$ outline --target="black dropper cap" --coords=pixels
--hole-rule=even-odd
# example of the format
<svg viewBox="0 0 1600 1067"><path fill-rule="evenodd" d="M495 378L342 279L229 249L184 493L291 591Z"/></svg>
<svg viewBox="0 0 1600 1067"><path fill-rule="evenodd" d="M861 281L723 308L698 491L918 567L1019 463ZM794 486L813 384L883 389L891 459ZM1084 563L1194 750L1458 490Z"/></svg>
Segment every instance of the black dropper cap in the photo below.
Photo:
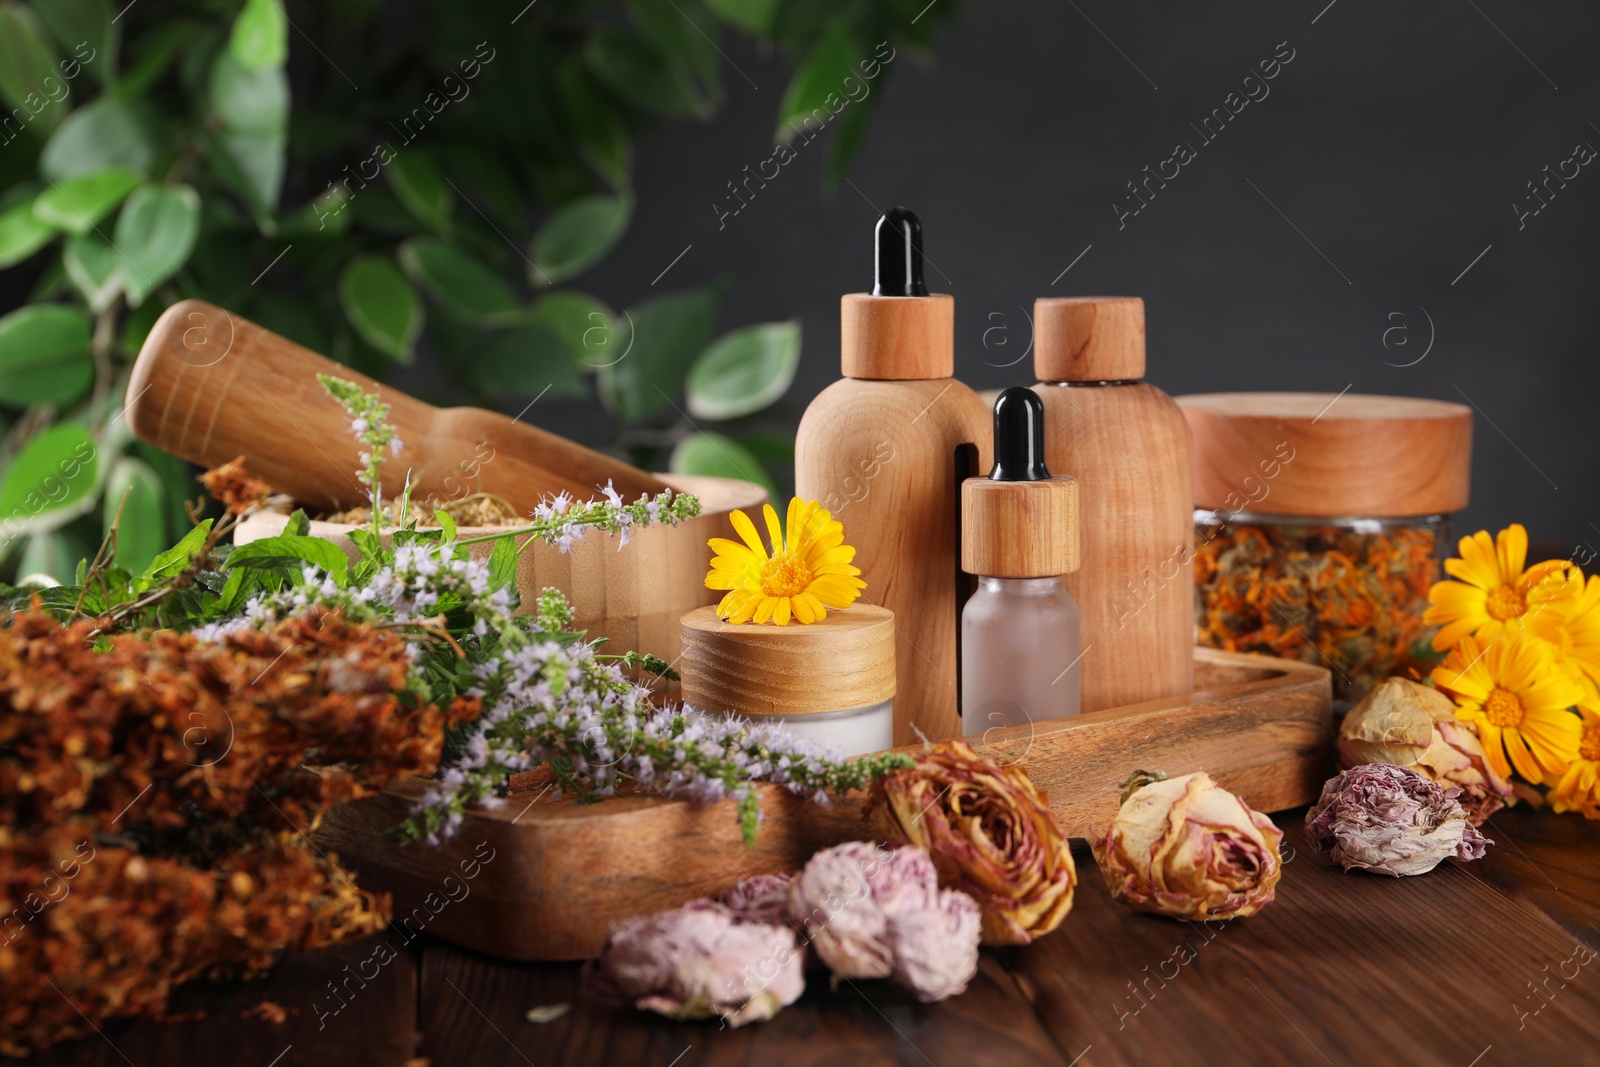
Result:
<svg viewBox="0 0 1600 1067"><path fill-rule="evenodd" d="M917 215L909 209L896 206L881 217L876 226L875 263L875 279L872 296L928 296L923 270L922 227Z"/></svg>
<svg viewBox="0 0 1600 1067"><path fill-rule="evenodd" d="M1052 478L1044 459L1044 412L1041 399L1032 389L1018 386L1009 388L1000 393L994 407L994 464L988 479L996 481L1038 481Z"/></svg>

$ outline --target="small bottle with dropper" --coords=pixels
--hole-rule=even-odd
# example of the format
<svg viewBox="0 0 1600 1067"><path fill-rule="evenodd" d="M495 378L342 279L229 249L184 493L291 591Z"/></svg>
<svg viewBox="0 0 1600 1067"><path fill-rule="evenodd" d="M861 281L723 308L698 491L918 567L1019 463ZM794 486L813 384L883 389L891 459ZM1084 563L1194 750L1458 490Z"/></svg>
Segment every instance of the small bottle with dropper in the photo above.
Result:
<svg viewBox="0 0 1600 1067"><path fill-rule="evenodd" d="M968 478L963 485L962 567L978 578L978 588L963 608L961 670L963 732L968 735L1076 714L1080 711L1080 623L1078 606L1067 591L1063 577L1079 568L1078 486L1071 476L1052 476L1044 461L1044 412L1041 400L1030 388L1014 387L1001 392L994 407L994 464L988 478Z"/></svg>

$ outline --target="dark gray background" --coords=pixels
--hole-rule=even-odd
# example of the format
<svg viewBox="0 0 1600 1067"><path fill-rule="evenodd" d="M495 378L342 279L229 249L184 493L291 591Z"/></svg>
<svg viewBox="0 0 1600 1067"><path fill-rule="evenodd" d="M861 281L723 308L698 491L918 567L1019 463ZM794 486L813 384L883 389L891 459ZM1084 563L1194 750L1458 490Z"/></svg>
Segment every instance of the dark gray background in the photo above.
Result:
<svg viewBox="0 0 1600 1067"><path fill-rule="evenodd" d="M773 119L788 71L780 58L733 50L727 78L729 105L710 125L675 124L638 145L636 220L622 247L583 286L620 305L644 297L669 261L693 244L654 290L735 276L718 328L798 315L804 326L803 368L785 403L790 420L837 374L837 296L869 286L871 228L878 209L902 202L925 220L930 285L957 296L957 375L978 388L1030 380L1028 359L1006 369L1028 346L1031 300L1039 296L1127 292L1147 300L1151 380L1172 393L1263 388L1431 396L1476 405L1473 502L1460 524L1469 530L1523 521L1533 537L1565 555L1585 541L1600 547L1600 500L1595 499L1595 239L1600 236L1600 167L1589 166L1519 232L1513 201L1583 140L1600 147L1595 47L1600 11L1574 2L1519 5L1500 0L1135 5L1082 1L969 3L941 30L931 63L902 51L890 67L863 151L836 195L822 194L822 140L812 143L720 231L713 202L726 201L725 183L770 154ZM1201 145L1192 128L1285 40L1296 57L1169 186L1120 232L1112 204L1144 167L1168 156L1179 139ZM595 420L542 415L603 437Z"/></svg>
<svg viewBox="0 0 1600 1067"><path fill-rule="evenodd" d="M661 291L730 278L717 329L797 316L804 325L804 352L798 381L766 421L791 431L808 400L838 375L837 296L870 285L871 228L880 208L905 203L924 217L932 287L957 295L957 375L980 389L1031 380L1029 310L1038 295L1135 294L1147 300L1151 380L1173 393L1249 389L1377 392L1437 397L1477 406L1473 501L1461 524L1468 531L1522 520L1545 550L1563 555L1600 545L1600 500L1595 499L1594 265L1600 228L1600 171L1590 165L1520 230L1513 203L1583 140L1600 147L1600 80L1593 57L1600 15L1593 3L1450 0L1118 4L1107 0L969 2L939 32L933 58L901 52L874 86L876 110L848 184L823 190L824 134L720 228L715 204L728 202L726 184L772 154L774 118L791 70L787 60L725 39L727 105L710 123L670 123L636 145L636 219L618 251L576 285L621 308ZM1181 140L1202 145L1193 128L1285 41L1295 52L1262 101L1251 104L1121 231L1112 205L1147 164L1153 167ZM524 417L599 446L616 432L598 406L546 399ZM450 388L424 365L408 369L396 383L438 403L452 400ZM22 280L10 273L0 305L15 306Z"/></svg>

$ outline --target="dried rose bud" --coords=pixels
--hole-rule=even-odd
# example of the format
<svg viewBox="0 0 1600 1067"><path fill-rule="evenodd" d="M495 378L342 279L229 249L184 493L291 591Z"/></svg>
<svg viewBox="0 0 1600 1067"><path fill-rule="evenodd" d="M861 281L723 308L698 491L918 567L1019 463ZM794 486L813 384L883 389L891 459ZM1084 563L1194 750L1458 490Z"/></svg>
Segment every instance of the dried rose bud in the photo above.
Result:
<svg viewBox="0 0 1600 1067"><path fill-rule="evenodd" d="M1306 823L1309 842L1319 852L1331 852L1333 860L1348 870L1360 867L1396 877L1428 872L1449 855L1465 860L1481 858L1489 841L1469 822L1466 811L1455 798L1461 790L1442 786L1413 770L1384 764L1367 764L1342 772L1326 783L1318 801L1308 810Z"/></svg>
<svg viewBox="0 0 1600 1067"><path fill-rule="evenodd" d="M851 842L817 852L790 884L790 917L803 928L815 952L836 978L873 978L893 976L927 1003L960 993L976 973L980 924L978 906L962 892L939 889L937 872L925 850L913 847L888 850L867 842Z"/></svg>
<svg viewBox="0 0 1600 1067"><path fill-rule="evenodd" d="M869 874L875 874L880 885L890 877L888 866L894 855L865 842L852 842L817 852L791 881L789 900L791 918L804 930L809 943L832 973L841 978L881 978L892 973L893 952L888 942L887 919L869 881Z"/></svg>
<svg viewBox="0 0 1600 1067"><path fill-rule="evenodd" d="M1253 915L1275 898L1275 887L1281 875L1280 843L1283 836L1270 820L1200 772L1169 779L1157 772L1135 771L1124 787L1122 806L1104 835L1090 844L1113 897L1137 909L1183 919L1219 919Z"/></svg>
<svg viewBox="0 0 1600 1067"><path fill-rule="evenodd" d="M886 839L927 848L944 886L961 890L976 900L982 913L982 939L984 944L1026 944L1058 927L1071 908L1077 876L1069 845L1040 793L1019 766L1003 766L979 756L965 741L941 742L919 758L915 766L892 773L875 785L869 805L875 826Z"/></svg>
<svg viewBox="0 0 1600 1067"><path fill-rule="evenodd" d="M602 1000L629 1000L636 1007L680 1020L720 1016L732 1027L770 1018L801 995L804 985L801 959L793 931L788 926L736 922L733 913L721 904L702 899L676 909L626 920L614 926L598 959L585 972L586 991Z"/></svg>
<svg viewBox="0 0 1600 1067"><path fill-rule="evenodd" d="M936 1002L963 992L976 971L977 949L982 921L979 907L970 896L958 891L946 890L938 894L931 906L899 909L889 916L890 941L894 948L893 975L896 981L910 989L925 1003Z"/></svg>
<svg viewBox="0 0 1600 1067"><path fill-rule="evenodd" d="M1479 825L1503 807L1516 801L1510 783L1496 774L1488 764L1474 726L1456 719L1454 702L1439 690L1402 678L1389 678L1378 684L1345 717L1339 734L1340 769L1345 770L1365 764L1388 764L1409 768L1440 784L1461 789L1459 800L1473 825Z"/></svg>
<svg viewBox="0 0 1600 1067"><path fill-rule="evenodd" d="M727 907L738 923L758 923L777 926L786 925L789 921L789 897L790 876L783 874L762 874L742 880L716 897L717 901Z"/></svg>

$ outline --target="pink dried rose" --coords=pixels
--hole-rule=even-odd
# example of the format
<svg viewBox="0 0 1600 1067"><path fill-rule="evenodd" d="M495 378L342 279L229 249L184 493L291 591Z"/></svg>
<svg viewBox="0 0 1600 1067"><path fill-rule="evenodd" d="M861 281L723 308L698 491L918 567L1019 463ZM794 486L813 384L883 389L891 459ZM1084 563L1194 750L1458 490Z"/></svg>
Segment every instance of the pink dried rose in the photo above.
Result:
<svg viewBox="0 0 1600 1067"><path fill-rule="evenodd" d="M1077 875L1069 846L1042 795L1019 766L1004 766L978 755L966 741L938 742L911 767L894 772L875 784L869 804L874 824L886 839L927 848L944 885L967 893L978 903L982 914L982 939L984 944L1025 944L1059 926L1071 908Z"/></svg>
<svg viewBox="0 0 1600 1067"><path fill-rule="evenodd" d="M817 852L790 884L790 914L822 961L839 978L882 978L892 974L893 951L888 942L886 913L875 896L869 875L881 886L889 876L888 867L895 855L867 842L852 842Z"/></svg>
<svg viewBox="0 0 1600 1067"><path fill-rule="evenodd" d="M867 842L851 842L817 852L790 884L790 918L801 926L819 958L837 978L893 978L908 987L922 1000L930 1003L962 992L976 972L981 921L977 905L965 893L939 889L936 871L925 849L910 847L888 850Z"/></svg>
<svg viewBox="0 0 1600 1067"><path fill-rule="evenodd" d="M1512 785L1489 768L1474 725L1456 720L1455 703L1439 690L1404 678L1389 678L1375 686L1344 718L1339 735L1340 770L1346 770L1365 764L1388 764L1409 768L1444 786L1461 790L1458 799L1474 826L1480 826L1499 809L1515 802Z"/></svg>
<svg viewBox="0 0 1600 1067"><path fill-rule="evenodd" d="M897 982L913 991L921 1001L931 1003L962 993L976 972L977 948L981 927L981 911L971 897L958 891L947 890L930 899L930 907L898 908L889 918L890 941L894 948L893 977Z"/></svg>
<svg viewBox="0 0 1600 1067"><path fill-rule="evenodd" d="M586 991L601 999L630 1001L635 1007L678 1019L695 1019L719 1016L733 1027L770 1018L801 995L805 987L801 959L794 933L788 926L738 922L730 908L709 900L696 900L683 907L616 923L600 955L585 972Z"/></svg>
<svg viewBox="0 0 1600 1067"><path fill-rule="evenodd" d="M1140 910L1186 920L1230 918L1253 915L1273 900L1282 865L1280 853L1281 833L1267 816L1252 810L1241 798L1221 788L1203 771L1168 779L1160 772L1135 771L1124 785L1120 810L1103 836L1090 843L1113 898Z"/></svg>
<svg viewBox="0 0 1600 1067"><path fill-rule="evenodd" d="M1357 867L1396 877L1426 873L1450 855L1465 860L1481 858L1490 842L1470 823L1466 811L1456 799L1460 789L1444 787L1411 769L1382 764L1367 764L1342 772L1326 783L1319 799L1307 813L1308 842L1319 852L1327 852L1347 871Z"/></svg>
<svg viewBox="0 0 1600 1067"><path fill-rule="evenodd" d="M789 897L790 876L785 874L761 874L745 879L717 895L716 900L728 908L738 923L757 923L780 926L789 924Z"/></svg>

